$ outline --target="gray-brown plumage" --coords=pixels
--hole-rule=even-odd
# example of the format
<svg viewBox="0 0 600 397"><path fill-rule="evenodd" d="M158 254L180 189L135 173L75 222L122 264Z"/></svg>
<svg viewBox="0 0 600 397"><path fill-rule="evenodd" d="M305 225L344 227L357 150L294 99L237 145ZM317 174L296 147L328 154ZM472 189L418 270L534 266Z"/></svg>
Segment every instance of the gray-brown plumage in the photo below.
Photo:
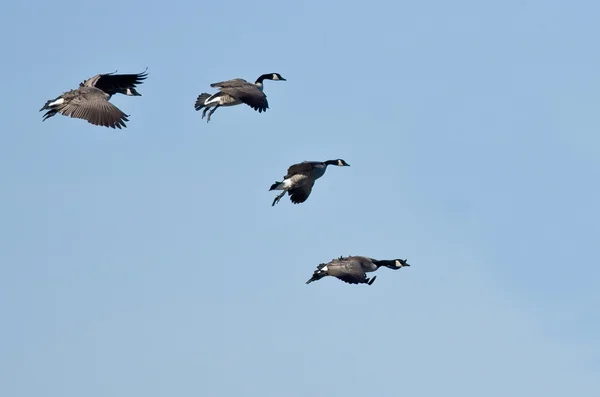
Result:
<svg viewBox="0 0 600 397"><path fill-rule="evenodd" d="M287 173L282 182L276 182L271 186L269 190L283 190L282 193L275 197L272 206L278 203L283 196L288 192L290 200L293 204L297 204L305 202L311 194L315 181L323 176L326 170L328 165L343 166L350 166L347 162L342 159L328 160L324 162L311 161L307 161L289 166Z"/></svg>
<svg viewBox="0 0 600 397"><path fill-rule="evenodd" d="M85 120L94 125L120 129L126 126L125 122L129 120L127 115L109 101L112 96L118 93L129 96L142 96L135 89L137 85L142 83L148 75L144 72L139 74L116 75L112 73L108 74L99 74L90 78L79 84L77 89L71 90L52 100L47 101L40 111L47 110L43 117L43 121L59 113L63 115Z"/></svg>
<svg viewBox="0 0 600 397"><path fill-rule="evenodd" d="M377 275L369 279L366 274L368 272L373 272L377 270L382 266L397 270L403 267L410 266L405 259L381 260L377 260L369 257L361 256L349 256L347 257L339 257L327 263L319 264L311 279L306 282L306 284L319 280L324 277L328 276L332 276L350 284L366 284L371 285L375 280Z"/></svg>
<svg viewBox="0 0 600 397"><path fill-rule="evenodd" d="M250 83L243 79L238 78L211 84L209 85L214 88L218 87L220 91L214 94L203 93L199 95L195 103L195 109L198 111L204 108L202 115L202 119L206 116L209 123L212 114L220 107L235 106L244 103L260 113L267 110L269 106L266 96L263 91L263 80L286 81L279 73L270 73L261 75L254 84Z"/></svg>

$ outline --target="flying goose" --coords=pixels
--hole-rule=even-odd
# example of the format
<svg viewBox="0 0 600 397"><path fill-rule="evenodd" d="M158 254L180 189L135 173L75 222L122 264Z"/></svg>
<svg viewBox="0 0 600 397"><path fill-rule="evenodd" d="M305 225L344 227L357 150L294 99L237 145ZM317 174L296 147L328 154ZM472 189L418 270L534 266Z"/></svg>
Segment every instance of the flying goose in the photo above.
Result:
<svg viewBox="0 0 600 397"><path fill-rule="evenodd" d="M234 106L244 103L260 113L269 108L267 98L263 91L263 80L287 81L278 73L268 73L260 76L254 84L250 83L243 79L239 78L221 82L210 84L211 87L219 87L220 91L214 94L203 93L199 95L195 103L195 108L198 112L201 108L205 108L202 114L202 120L206 115L208 110L207 122L209 122L212 114L221 106Z"/></svg>
<svg viewBox="0 0 600 397"><path fill-rule="evenodd" d="M327 263L319 264L312 277L305 283L308 284L327 276L332 276L350 284L366 284L371 285L375 280L377 276L371 278L367 278L366 273L376 271L379 267L384 266L396 270L405 267L410 266L405 259L381 260L377 260L372 258L361 256L352 256L344 257L340 257Z"/></svg>
<svg viewBox="0 0 600 397"><path fill-rule="evenodd" d="M301 163L295 164L289 167L287 173L282 182L276 182L270 187L269 191L276 190L283 190L282 193L275 197L272 206L278 203L285 194L287 192L293 205L305 202L311 193L315 181L324 175L328 165L343 166L351 166L342 159L335 160L328 160L324 162L310 161L305 161Z"/></svg>
<svg viewBox="0 0 600 397"><path fill-rule="evenodd" d="M43 117L43 121L59 113L63 115L86 120L91 124L113 128L119 128L126 127L125 121L129 121L128 116L115 106L109 102L111 96L118 93L129 96L142 96L135 89L137 85L143 83L147 76L146 71L138 74L125 74L117 75L116 72L96 75L79 84L77 89L71 90L52 100L47 101L40 111L47 110Z"/></svg>

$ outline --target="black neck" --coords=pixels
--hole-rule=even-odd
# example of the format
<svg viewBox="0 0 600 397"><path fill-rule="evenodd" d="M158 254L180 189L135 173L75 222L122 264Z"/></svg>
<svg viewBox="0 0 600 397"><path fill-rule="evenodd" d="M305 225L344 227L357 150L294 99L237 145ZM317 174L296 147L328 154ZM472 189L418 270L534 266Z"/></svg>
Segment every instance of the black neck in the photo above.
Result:
<svg viewBox="0 0 600 397"><path fill-rule="evenodd" d="M394 260L374 260L373 262L377 267L383 266L395 268L396 266L396 259L392 259ZM405 260L398 259L402 265L403 266L408 266L408 265Z"/></svg>
<svg viewBox="0 0 600 397"><path fill-rule="evenodd" d="M272 79L272 74L263 74L256 80L255 84L259 84L258 83L262 84L265 79Z"/></svg>
<svg viewBox="0 0 600 397"><path fill-rule="evenodd" d="M338 160L328 160L323 163L326 165L336 165L338 164Z"/></svg>

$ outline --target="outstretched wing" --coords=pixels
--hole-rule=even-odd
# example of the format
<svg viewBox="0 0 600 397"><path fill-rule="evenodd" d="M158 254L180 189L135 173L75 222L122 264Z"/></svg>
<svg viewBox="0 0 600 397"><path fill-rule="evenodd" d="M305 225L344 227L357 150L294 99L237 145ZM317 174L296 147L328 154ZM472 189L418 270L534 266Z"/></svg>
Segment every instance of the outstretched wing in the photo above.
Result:
<svg viewBox="0 0 600 397"><path fill-rule="evenodd" d="M64 115L85 120L94 125L103 126L113 128L119 128L126 127L125 121L129 121L126 114L105 99L98 95L80 94L56 108L57 111Z"/></svg>
<svg viewBox="0 0 600 397"><path fill-rule="evenodd" d="M140 95L135 89L138 84L142 84L147 77L146 69L144 72L136 74L116 74L112 73L106 74L101 74L93 77L84 82L84 85L89 86L93 86L105 92L110 95L113 95L117 93L128 95Z"/></svg>
<svg viewBox="0 0 600 397"><path fill-rule="evenodd" d="M309 178L306 183L301 186L297 188L291 189L288 192L290 199L293 204L297 204L305 202L308 198L311 193L314 182L313 178Z"/></svg>

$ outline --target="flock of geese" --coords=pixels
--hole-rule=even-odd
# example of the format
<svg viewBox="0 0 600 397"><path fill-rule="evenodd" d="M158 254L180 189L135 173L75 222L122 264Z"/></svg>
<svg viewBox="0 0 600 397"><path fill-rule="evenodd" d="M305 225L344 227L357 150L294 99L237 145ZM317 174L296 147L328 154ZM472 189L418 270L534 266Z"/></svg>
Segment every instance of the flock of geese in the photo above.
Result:
<svg viewBox="0 0 600 397"><path fill-rule="evenodd" d="M116 74L116 72L96 75L80 83L78 88L65 92L56 98L47 101L40 111L46 111L43 117L43 121L58 114L85 120L94 125L112 128L125 128L129 116L109 102L113 95L141 96L136 89L149 75L145 72L134 74ZM263 89L263 80L286 81L278 72L260 75L253 84L240 78L210 84L211 87L220 89L215 94L202 93L197 97L194 107L197 111L202 110L202 119L206 118L208 123L212 115L218 108L246 104L259 113L265 112L270 107ZM378 270L381 266L396 270L410 265L404 259L378 260L363 256L349 256L334 259L327 263L320 263L306 285L327 276L331 276L350 284L364 284L371 285L377 277L368 278L366 273ZM273 199L272 207L287 193L292 204L299 204L305 202L311 194L315 181L324 175L329 165L344 167L350 166L344 159L335 159L322 162L308 161L291 165L282 181L275 182L269 189L283 191Z"/></svg>

